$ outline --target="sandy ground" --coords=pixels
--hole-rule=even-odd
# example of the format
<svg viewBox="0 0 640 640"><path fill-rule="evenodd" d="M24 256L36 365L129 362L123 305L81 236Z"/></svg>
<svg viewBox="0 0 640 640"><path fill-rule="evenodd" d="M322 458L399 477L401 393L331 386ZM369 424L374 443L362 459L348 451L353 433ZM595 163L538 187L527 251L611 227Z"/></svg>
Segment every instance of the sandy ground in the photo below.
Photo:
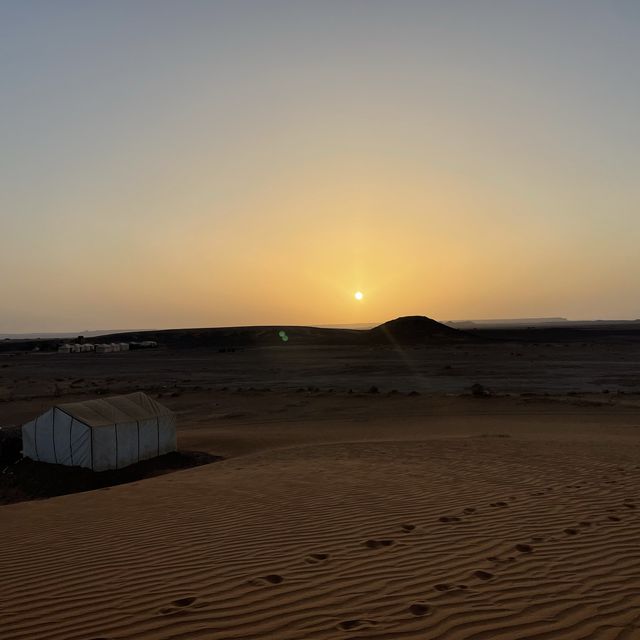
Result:
<svg viewBox="0 0 640 640"><path fill-rule="evenodd" d="M270 384L271 391L189 389L179 365L155 355L158 373L139 382L167 387L162 400L179 413L179 446L227 456L226 461L107 489L0 507L0 614L2 639L92 640L139 639L251 639L296 640L361 638L478 640L545 639L638 639L640 635L640 397L632 393L592 393L588 385L574 396L507 396L484 399L426 394L411 397L397 380L385 379L380 394L352 393L327 379L321 391L298 391ZM108 372L85 367L74 389L63 372L61 399L90 395L96 379L126 390L132 370ZM0 423L20 422L52 398L20 396L14 398L0 405ZM29 376L44 386L52 371L34 367ZM202 370L194 386L213 384L214 373ZM243 375L265 388L269 373L259 377L248 368ZM576 374L593 380L597 366L587 371L575 364ZM360 388L366 388L376 376L370 376L360 377ZM20 369L3 379L15 386ZM526 386L531 381L520 377L512 384ZM397 387L404 392L390 395L385 390ZM295 379L289 368L284 379Z"/></svg>
<svg viewBox="0 0 640 640"><path fill-rule="evenodd" d="M1 402L41 396L45 407L53 394L66 395L77 393L118 393L133 389L165 392L247 388L255 387L288 390L313 386L322 389L365 391L373 384L384 392L392 390L432 393L464 393L476 382L501 393L522 393L613 392L640 393L640 341L610 339L606 341L526 344L496 343L477 343L396 349L389 347L300 347L287 343L280 346L223 353L211 348L140 351L104 354L89 353L67 354L48 353L0 354L0 422L5 414Z"/></svg>

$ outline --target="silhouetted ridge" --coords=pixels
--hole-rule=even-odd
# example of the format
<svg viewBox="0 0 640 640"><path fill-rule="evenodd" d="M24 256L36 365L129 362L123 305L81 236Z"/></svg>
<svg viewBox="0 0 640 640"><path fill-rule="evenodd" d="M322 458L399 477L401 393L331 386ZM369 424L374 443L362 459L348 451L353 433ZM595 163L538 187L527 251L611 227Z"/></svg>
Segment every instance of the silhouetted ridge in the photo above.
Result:
<svg viewBox="0 0 640 640"><path fill-rule="evenodd" d="M354 345L406 344L404 345L468 341L481 339L474 334L452 328L424 316L409 316L395 319L368 330L298 326L256 326L176 329L124 332L87 338L85 342L98 343L155 341L161 348L216 348L221 349L277 346L282 347L298 345L331 346ZM69 339L51 339L47 340L18 340L0 341L0 351L54 351Z"/></svg>
<svg viewBox="0 0 640 640"><path fill-rule="evenodd" d="M400 344L419 344L435 342L468 340L472 338L466 332L454 329L425 316L405 316L384 323L370 330L369 332L374 341L389 341Z"/></svg>

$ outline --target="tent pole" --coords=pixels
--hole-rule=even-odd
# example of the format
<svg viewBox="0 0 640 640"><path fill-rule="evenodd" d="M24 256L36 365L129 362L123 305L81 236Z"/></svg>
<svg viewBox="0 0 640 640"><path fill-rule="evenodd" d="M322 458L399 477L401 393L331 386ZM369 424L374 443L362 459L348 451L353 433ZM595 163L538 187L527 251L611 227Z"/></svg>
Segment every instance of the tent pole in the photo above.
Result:
<svg viewBox="0 0 640 640"><path fill-rule="evenodd" d="M73 450L72 433L73 421L73 417L72 417L70 422L69 433L69 446L70 452L71 466L74 466L73 459Z"/></svg>
<svg viewBox="0 0 640 640"><path fill-rule="evenodd" d="M55 423L56 411L54 407L53 411L52 430L52 442L54 455L54 459L56 464L58 463L56 448L55 439Z"/></svg>
<svg viewBox="0 0 640 640"><path fill-rule="evenodd" d="M34 443L36 459L37 461L41 460L39 458L37 443L37 431L38 417L36 417L34 425Z"/></svg>

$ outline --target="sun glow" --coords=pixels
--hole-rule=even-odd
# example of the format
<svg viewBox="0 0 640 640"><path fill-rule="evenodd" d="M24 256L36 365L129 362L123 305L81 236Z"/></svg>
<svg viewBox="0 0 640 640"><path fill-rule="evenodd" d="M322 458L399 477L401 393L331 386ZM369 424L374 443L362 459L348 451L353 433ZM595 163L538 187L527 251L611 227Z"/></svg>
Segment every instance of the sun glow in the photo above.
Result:
<svg viewBox="0 0 640 640"><path fill-rule="evenodd" d="M362 300L364 296L362 292L360 291L356 291L354 294L354 298L359 301L361 301Z"/></svg>

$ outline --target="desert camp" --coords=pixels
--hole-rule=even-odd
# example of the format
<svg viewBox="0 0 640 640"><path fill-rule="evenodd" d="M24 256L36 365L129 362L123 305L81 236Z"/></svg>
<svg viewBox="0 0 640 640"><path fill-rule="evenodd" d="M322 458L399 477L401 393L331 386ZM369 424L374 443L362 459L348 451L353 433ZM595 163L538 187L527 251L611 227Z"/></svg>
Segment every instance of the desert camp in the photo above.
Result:
<svg viewBox="0 0 640 640"><path fill-rule="evenodd" d="M62 404L56 406L22 426L23 450L24 456L36 461L89 468L95 471L117 469L176 450L176 423L174 413L142 392L129 394Z"/></svg>

